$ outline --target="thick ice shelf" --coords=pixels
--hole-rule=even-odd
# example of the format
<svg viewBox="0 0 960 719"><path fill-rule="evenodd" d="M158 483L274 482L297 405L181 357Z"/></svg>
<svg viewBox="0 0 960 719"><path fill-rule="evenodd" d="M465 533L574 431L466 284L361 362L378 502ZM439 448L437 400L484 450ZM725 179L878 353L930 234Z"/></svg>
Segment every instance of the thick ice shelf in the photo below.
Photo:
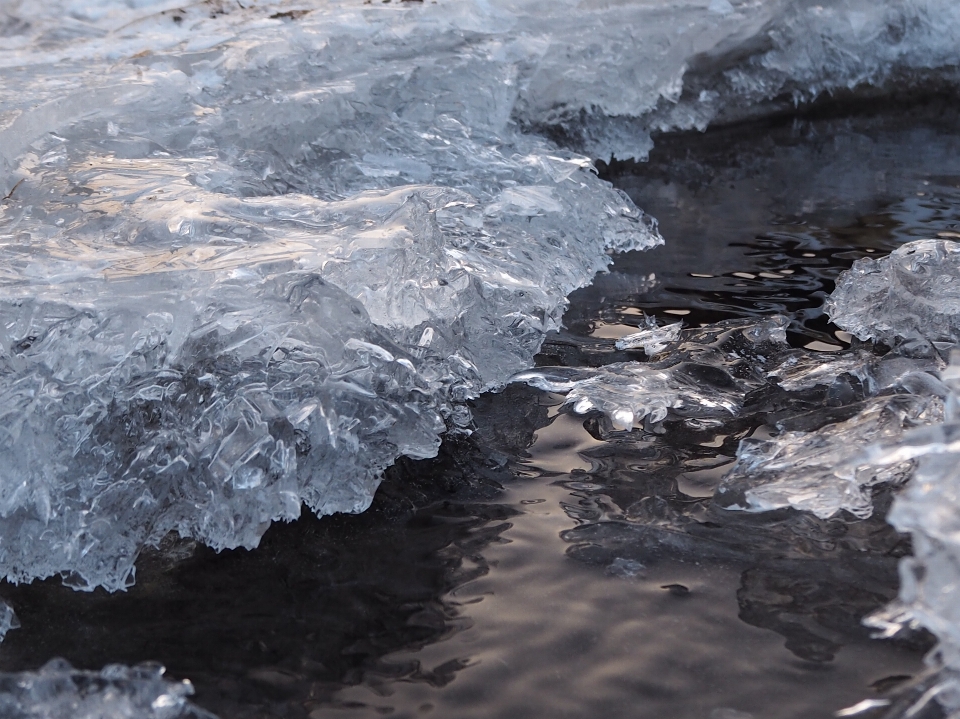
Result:
<svg viewBox="0 0 960 719"><path fill-rule="evenodd" d="M568 294L608 266L610 253L658 244L655 226L623 195L595 177L588 160L519 130L510 120L523 67L536 53L502 7L371 8L352 2L324 4L307 13L288 3L262 3L251 8L67 2L48 6L7 5L0 35L2 195L0 225L0 411L6 436L0 450L0 572L15 582L58 574L77 589L120 589L133 582L137 553L172 531L219 548L255 546L271 521L298 518L303 502L318 513L363 511L386 468L399 456L432 457L445 430L468 431L470 416L463 402L529 366L547 331L558 327Z"/></svg>

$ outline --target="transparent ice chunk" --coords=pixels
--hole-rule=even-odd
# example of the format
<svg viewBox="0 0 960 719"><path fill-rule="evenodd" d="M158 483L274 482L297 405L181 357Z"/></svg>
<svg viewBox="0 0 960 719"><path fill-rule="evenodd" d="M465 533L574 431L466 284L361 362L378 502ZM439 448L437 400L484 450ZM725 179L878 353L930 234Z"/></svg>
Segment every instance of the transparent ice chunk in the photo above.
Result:
<svg viewBox="0 0 960 719"><path fill-rule="evenodd" d="M18 628L21 626L19 619L11 606L0 599L0 641L2 641L10 630Z"/></svg>
<svg viewBox="0 0 960 719"><path fill-rule="evenodd" d="M813 432L784 432L772 439L747 438L741 441L735 463L724 477L718 489L718 496L728 495L737 499L723 502L727 509L761 512L787 507L810 512L824 520L844 510L859 518L869 517L874 512L869 489L882 483L897 486L908 480L914 465L907 459L895 464L866 462L854 448L879 440L896 441L909 429L942 421L943 405L939 398L907 394L873 398L850 420L829 424Z"/></svg>
<svg viewBox="0 0 960 719"><path fill-rule="evenodd" d="M682 327L682 322L675 323L658 327L655 318L645 316L647 328L620 338L616 341L615 345L618 350L642 349L646 355L653 356L667 347L670 343L674 342L679 338Z"/></svg>
<svg viewBox="0 0 960 719"><path fill-rule="evenodd" d="M898 601L869 619L868 623L887 635L896 634L903 626L922 626L933 632L940 642L926 660L936 672L930 687L911 710L916 715L924 704L935 699L950 712L960 709L960 613L957 600L957 587L960 582L960 539L960 475L957 468L960 457L960 417L958 395L960 388L960 355L953 352L950 365L940 377L951 390L943 423L909 432L900 442L879 442L868 449L867 455L873 462L892 465L908 459L917 465L909 484L898 494L887 520L899 530L911 534L914 554L900 561L901 586Z"/></svg>
<svg viewBox="0 0 960 719"><path fill-rule="evenodd" d="M657 361L613 363L599 368L540 368L516 374L512 381L523 382L543 390L566 394L564 405L580 415L595 411L607 416L615 429L629 430L639 423L659 423L671 415L684 418L734 417L740 410L747 392L764 384L764 353L770 355L786 348L786 318L777 316L766 320L731 320L688 331L683 337L677 325L671 326L669 334L678 338L670 342L661 330L643 331L657 333L651 341L658 344L665 342Z"/></svg>
<svg viewBox="0 0 960 719"><path fill-rule="evenodd" d="M876 340L892 346L902 341L926 341L951 345L960 342L960 244L952 241L927 239L906 243L887 256L879 259L867 258L856 261L851 269L840 276L836 288L823 307L832 321L862 340Z"/></svg>
<svg viewBox="0 0 960 719"><path fill-rule="evenodd" d="M893 353L880 357L863 349L833 354L798 351L789 354L766 374L785 390L793 392L811 389L819 385L831 385L844 375L856 379L863 387L867 394L873 395L885 390L896 388L917 394L935 395L945 399L950 392L936 376L945 365L939 357L925 358L904 357Z"/></svg>
<svg viewBox="0 0 960 719"><path fill-rule="evenodd" d="M163 679L164 667L152 663L134 666L110 665L98 672L77 670L64 660L55 658L35 672L0 673L0 715L8 719L216 719L213 715L190 703L187 698L194 693L189 681L174 682Z"/></svg>

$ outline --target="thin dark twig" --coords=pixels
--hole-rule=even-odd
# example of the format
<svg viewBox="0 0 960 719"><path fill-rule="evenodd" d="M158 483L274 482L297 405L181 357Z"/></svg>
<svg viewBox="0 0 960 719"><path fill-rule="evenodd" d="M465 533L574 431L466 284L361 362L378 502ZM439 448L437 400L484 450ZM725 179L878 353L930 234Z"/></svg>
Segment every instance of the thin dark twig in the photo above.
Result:
<svg viewBox="0 0 960 719"><path fill-rule="evenodd" d="M7 195L2 198L2 201L6 201L10 199L18 187L23 183L26 178L21 178L11 189Z"/></svg>

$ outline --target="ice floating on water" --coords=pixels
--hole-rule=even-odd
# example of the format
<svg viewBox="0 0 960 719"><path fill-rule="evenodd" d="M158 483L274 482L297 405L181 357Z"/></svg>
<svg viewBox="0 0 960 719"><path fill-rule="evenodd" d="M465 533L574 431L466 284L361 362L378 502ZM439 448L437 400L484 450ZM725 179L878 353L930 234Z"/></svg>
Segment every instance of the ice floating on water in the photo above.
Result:
<svg viewBox="0 0 960 719"><path fill-rule="evenodd" d="M401 5L342 0L311 7L278 0L238 5L207 3L23 0L0 7L0 398L0 573L17 582L59 573L77 589L128 587L139 550L174 531L217 547L254 546L270 521L297 517L304 502L317 512L358 511L368 505L383 469L399 455L430 456L445 429L467 427L464 400L529 366L546 331L558 328L566 295L606 267L609 252L649 247L659 240L649 219L590 172L590 161L530 132L545 128L594 157L643 157L651 146L649 132L705 126L833 91L931 73L955 82L960 7L954 0L793 2L789 0L691 2L687 4L451 0ZM799 391L853 377L871 393L900 387L919 397L877 399L864 416L773 445L747 445L739 465L762 475L784 450L822 478L823 457L842 432L890 431L926 419L944 393L927 366L868 361L855 353L819 363L788 355L782 319L759 324L733 322L680 334L665 327L621 342L656 359L591 370L539 370L518 379L562 392L576 411L600 410L622 429L673 417L699 420L733 417L756 389ZM834 319L862 338L956 341L954 249L932 241L903 249L885 264L860 262L830 304ZM201 716L184 702L188 687L163 682L158 670L110 668L96 675L53 663L38 673L0 677L0 700L9 716ZM931 570L903 590L906 603L943 638L947 663L960 668L948 585L955 548L947 531L956 514L948 444L916 439L892 467L919 458L922 472L893 516L919 537L916 564ZM829 502L863 511L863 488L881 475L872 471L837 483ZM749 499L826 511L761 478ZM938 504L921 494L927 476Z"/></svg>
<svg viewBox="0 0 960 719"><path fill-rule="evenodd" d="M655 318L646 317L647 329L621 337L616 341L615 346L619 350L642 349L646 355L653 356L667 347L670 343L674 342L679 338L682 327L682 322L674 323L658 328Z"/></svg>
<svg viewBox="0 0 960 719"><path fill-rule="evenodd" d="M937 376L944 363L936 357L905 357L892 353L881 357L861 349L832 354L790 349L785 340L786 318L776 317L764 321L732 320L682 332L651 361L616 363L596 368L540 368L520 373L513 378L544 390L567 395L563 405L580 414L601 412L616 430L629 430L639 423L648 427L669 418L721 424L739 419L750 396L755 397L751 412L771 411L770 399L780 390L803 396L816 388L826 391L829 402L849 406L841 419L832 421L828 414L814 412L800 423L804 429L788 429L769 439L748 438L741 442L736 459L718 489L718 499L727 509L759 512L788 507L810 512L825 520L843 510L863 519L873 512L869 488L882 484L899 485L908 479L912 466L909 456L893 467L867 462L856 449L882 439L896 441L910 428L941 422L948 389Z"/></svg>
<svg viewBox="0 0 960 719"><path fill-rule="evenodd" d="M668 334L677 338L669 344L664 344L658 361L616 363L597 368L540 368L517 374L513 379L544 390L567 394L564 405L582 415L596 410L608 417L615 429L626 430L641 422L658 423L669 417L696 418L732 417L739 412L747 392L763 384L765 379L761 369L766 355L784 350L786 318L774 317L766 321L731 320L689 331L681 338L679 325L639 332L656 344L664 343Z"/></svg>
<svg viewBox="0 0 960 719"><path fill-rule="evenodd" d="M942 421L943 405L939 398L913 395L897 395L890 397L872 398L853 418L810 432L784 432L770 440L748 438L741 441L736 462L725 476L717 492L743 495L742 505L727 505L728 509L745 509L749 511L766 511L787 507L810 512L824 520L844 509L860 519L870 516L874 509L868 489L880 484L899 485L908 479L913 468L909 460L892 465L864 463L855 448L878 440L897 441L907 429Z"/></svg>
<svg viewBox="0 0 960 719"><path fill-rule="evenodd" d="M174 682L163 679L164 668L158 665L147 664L131 667L111 665L98 672L75 670L64 660L54 659L35 672L0 673L0 714L6 719L216 719L213 715L189 703L187 697L193 694L193 688L188 681Z"/></svg>
<svg viewBox="0 0 960 719"><path fill-rule="evenodd" d="M834 322L862 340L877 340L892 346L902 341L929 341L949 346L960 342L960 242L928 239L906 243L886 257L878 259L867 258L856 261L851 270L840 276L836 289L825 304L825 310Z"/></svg>

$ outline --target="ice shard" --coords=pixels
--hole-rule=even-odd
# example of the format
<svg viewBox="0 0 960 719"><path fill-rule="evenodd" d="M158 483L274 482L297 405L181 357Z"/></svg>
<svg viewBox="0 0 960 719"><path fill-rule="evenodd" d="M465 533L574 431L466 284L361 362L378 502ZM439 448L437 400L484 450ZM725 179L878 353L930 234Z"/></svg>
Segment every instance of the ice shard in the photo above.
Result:
<svg viewBox="0 0 960 719"><path fill-rule="evenodd" d="M110 665L98 672L77 670L64 660L55 658L35 672L0 673L0 714L7 719L64 719L68 717L79 719L214 719L213 715L190 703L187 698L194 693L189 681L175 682L163 679L164 668L158 665L145 664L132 667Z"/></svg>
<svg viewBox="0 0 960 719"><path fill-rule="evenodd" d="M642 349L646 355L653 356L665 349L668 345L679 338L682 327L681 322L671 324L659 327L654 318L645 316L646 328L622 337L616 341L615 346L619 350Z"/></svg>
<svg viewBox="0 0 960 719"><path fill-rule="evenodd" d="M959 64L955 43L943 41L943 27L960 27L955 4L948 2L694 3L679 9L638 2L612 4L520 1L301 5L281 0L240 5L56 0L47 3L9 2L0 9L0 319L0 408L6 436L0 449L0 572L16 582L60 573L76 588L128 586L139 549L173 530L218 547L253 546L270 521L297 516L304 502L317 512L358 511L368 504L383 468L401 454L417 457L433 454L443 430L469 424L462 401L528 367L545 333L558 327L567 295L607 266L610 252L649 247L660 241L651 220L592 173L589 160L544 137L539 129L595 156L643 157L650 131L693 127L827 91L896 81L899 73L942 72ZM656 392L624 404L613 396L602 402L622 427L646 417L737 411L743 383L694 362L682 368L609 368L641 376Z"/></svg>
<svg viewBox="0 0 960 719"><path fill-rule="evenodd" d="M741 499L725 503L726 508L759 512L788 507L809 512L825 520L844 510L856 517L865 518L873 513L873 504L869 489L882 484L899 486L910 478L914 466L909 459L893 464L867 462L850 448L882 440L895 442L910 428L935 424L943 419L943 405L939 398L907 394L872 398L850 419L807 432L783 432L771 439L745 439L740 443L735 464L726 474L718 490L719 495L740 495Z"/></svg>
<svg viewBox="0 0 960 719"><path fill-rule="evenodd" d="M909 460L917 465L908 484L898 495L888 516L888 521L901 531L910 533L913 544L913 556L902 559L900 565L901 588L897 602L868 619L867 623L880 629L882 634L893 635L906 626L922 626L933 632L939 641L936 649L928 655L927 662L936 673L927 690L907 712L907 716L918 714L925 704L934 699L949 711L960 711L960 615L957 598L957 586L960 581L958 530L960 519L960 475L956 469L960 451L960 354L954 352L950 366L942 373L942 379L950 389L944 421L933 426L914 430L897 442L878 442L868 449L866 456L875 463L893 465Z"/></svg>
<svg viewBox="0 0 960 719"><path fill-rule="evenodd" d="M668 417L692 419L730 418L738 414L748 392L764 385L766 379L763 370L766 359L786 349L785 318L777 316L766 320L729 320L682 333L676 325L638 332L640 347L649 342L661 352L649 362L629 362L609 364L599 368L539 368L514 375L513 381L526 383L537 388L567 395L563 405L578 414L598 412L607 417L615 429L630 430L637 424L657 424Z"/></svg>
<svg viewBox="0 0 960 719"><path fill-rule="evenodd" d="M902 342L931 342L945 349L960 342L960 243L942 239L927 239L906 243L887 256L879 259L866 258L856 261L851 270L842 275L835 290L824 305L832 321L863 340L876 340L892 346Z"/></svg>

